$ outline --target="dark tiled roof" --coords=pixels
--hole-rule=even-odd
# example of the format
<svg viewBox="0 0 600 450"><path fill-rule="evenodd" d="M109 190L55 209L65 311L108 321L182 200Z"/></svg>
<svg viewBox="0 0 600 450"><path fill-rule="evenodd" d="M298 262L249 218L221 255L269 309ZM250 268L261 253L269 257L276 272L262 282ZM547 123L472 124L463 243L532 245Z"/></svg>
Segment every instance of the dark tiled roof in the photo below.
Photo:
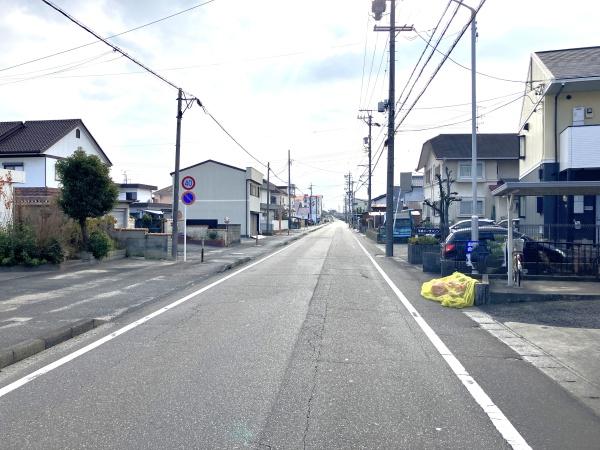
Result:
<svg viewBox="0 0 600 450"><path fill-rule="evenodd" d="M600 76L600 47L588 47L586 48L579 48L536 52L535 54L552 74L555 79L583 78Z"/></svg>
<svg viewBox="0 0 600 450"><path fill-rule="evenodd" d="M471 159L471 134L442 134L425 142L422 148L418 169L424 167L427 161L426 159L429 152L433 153L437 159ZM477 143L478 159L519 159L519 139L517 134L508 133L506 134L477 134Z"/></svg>
<svg viewBox="0 0 600 450"><path fill-rule="evenodd" d="M16 122L19 126L15 131L6 133L0 137L0 154L29 153L42 153L71 131L78 126L82 126L82 122L78 119L73 119L69 120L54 120L38 121ZM14 122L2 122L0 125L0 131L12 125L15 129Z"/></svg>

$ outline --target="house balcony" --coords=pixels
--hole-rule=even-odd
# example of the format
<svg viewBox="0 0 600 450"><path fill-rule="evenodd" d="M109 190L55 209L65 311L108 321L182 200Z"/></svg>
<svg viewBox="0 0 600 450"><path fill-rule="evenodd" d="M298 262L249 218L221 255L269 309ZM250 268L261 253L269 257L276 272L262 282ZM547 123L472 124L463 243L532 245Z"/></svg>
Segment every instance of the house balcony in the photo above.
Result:
<svg viewBox="0 0 600 450"><path fill-rule="evenodd" d="M571 126L566 128L560 135L560 171L570 169L593 168L600 168L600 125L590 125L588 126Z"/></svg>

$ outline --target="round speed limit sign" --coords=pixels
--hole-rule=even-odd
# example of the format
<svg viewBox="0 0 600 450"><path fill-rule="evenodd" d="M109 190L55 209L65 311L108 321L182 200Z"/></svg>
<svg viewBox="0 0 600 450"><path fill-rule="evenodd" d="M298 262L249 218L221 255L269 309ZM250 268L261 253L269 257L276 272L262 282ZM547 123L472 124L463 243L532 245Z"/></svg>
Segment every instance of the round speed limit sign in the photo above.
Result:
<svg viewBox="0 0 600 450"><path fill-rule="evenodd" d="M186 176L181 180L181 184L184 189L188 191L194 189L196 183L194 178L190 176Z"/></svg>

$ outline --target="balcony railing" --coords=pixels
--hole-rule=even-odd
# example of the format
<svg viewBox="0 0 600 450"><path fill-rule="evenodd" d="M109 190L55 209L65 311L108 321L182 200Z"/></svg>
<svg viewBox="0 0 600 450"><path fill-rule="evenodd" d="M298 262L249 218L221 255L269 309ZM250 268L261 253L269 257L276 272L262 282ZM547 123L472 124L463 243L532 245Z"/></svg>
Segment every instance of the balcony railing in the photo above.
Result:
<svg viewBox="0 0 600 450"><path fill-rule="evenodd" d="M587 126L575 126L567 127L560 135L560 170L583 168L600 168L600 125L591 125Z"/></svg>

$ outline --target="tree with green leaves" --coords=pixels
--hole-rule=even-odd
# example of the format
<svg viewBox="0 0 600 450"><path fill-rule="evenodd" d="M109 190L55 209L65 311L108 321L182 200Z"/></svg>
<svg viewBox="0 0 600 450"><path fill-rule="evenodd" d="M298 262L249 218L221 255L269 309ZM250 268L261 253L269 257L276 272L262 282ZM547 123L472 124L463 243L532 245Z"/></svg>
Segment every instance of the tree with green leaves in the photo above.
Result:
<svg viewBox="0 0 600 450"><path fill-rule="evenodd" d="M449 208L451 204L460 200L457 192L451 192L452 186L456 180L452 177L452 172L446 165L445 170L445 179L439 174L435 175L439 191L439 200L434 202L425 199L424 203L438 213L440 218L440 231L441 239L445 240L449 233Z"/></svg>
<svg viewBox="0 0 600 450"><path fill-rule="evenodd" d="M118 198L118 189L110 177L109 168L96 155L87 155L83 150L79 149L70 157L56 162L56 171L62 186L58 201L61 208L66 214L78 222L81 228L84 249L87 249L88 237L86 222L88 218L94 218L101 217L112 210Z"/></svg>

